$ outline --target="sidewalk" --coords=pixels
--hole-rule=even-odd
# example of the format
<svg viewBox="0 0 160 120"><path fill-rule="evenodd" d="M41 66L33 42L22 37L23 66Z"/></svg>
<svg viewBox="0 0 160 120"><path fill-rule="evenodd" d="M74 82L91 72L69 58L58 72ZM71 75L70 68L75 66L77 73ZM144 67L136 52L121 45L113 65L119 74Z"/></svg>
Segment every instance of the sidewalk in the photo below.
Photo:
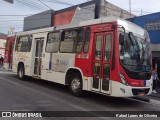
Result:
<svg viewBox="0 0 160 120"><path fill-rule="evenodd" d="M0 70L3 70L3 65L0 64Z"/></svg>
<svg viewBox="0 0 160 120"><path fill-rule="evenodd" d="M0 63L0 71L1 69L2 71L3 67Z"/></svg>
<svg viewBox="0 0 160 120"><path fill-rule="evenodd" d="M155 97L160 98L160 83L157 83L156 86L156 92L158 93L153 93L149 96L151 96Z"/></svg>

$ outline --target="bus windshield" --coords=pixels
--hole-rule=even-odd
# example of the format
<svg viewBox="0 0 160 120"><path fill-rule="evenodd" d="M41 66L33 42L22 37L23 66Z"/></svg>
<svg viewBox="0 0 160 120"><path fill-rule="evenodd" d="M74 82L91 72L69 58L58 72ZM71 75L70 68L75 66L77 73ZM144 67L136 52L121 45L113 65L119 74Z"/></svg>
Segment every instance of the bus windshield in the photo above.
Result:
<svg viewBox="0 0 160 120"><path fill-rule="evenodd" d="M140 38L139 36L135 35L131 32L127 33L121 32L119 34L119 43L120 57L120 61L123 66L130 71L141 72L150 72L151 70L151 59L150 46L149 37Z"/></svg>

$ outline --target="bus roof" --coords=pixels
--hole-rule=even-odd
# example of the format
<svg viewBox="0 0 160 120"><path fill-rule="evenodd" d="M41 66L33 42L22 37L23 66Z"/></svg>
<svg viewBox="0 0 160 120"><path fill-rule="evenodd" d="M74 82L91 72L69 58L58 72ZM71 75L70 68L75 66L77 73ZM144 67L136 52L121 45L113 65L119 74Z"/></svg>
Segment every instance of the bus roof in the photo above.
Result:
<svg viewBox="0 0 160 120"><path fill-rule="evenodd" d="M79 27L91 25L95 25L97 24L111 22L118 21L122 21L126 23L131 24L142 29L142 28L128 21L121 19L117 17L102 17L104 18L95 19L91 20L83 21L79 23L68 24L60 26L56 26L45 28L34 30L27 31L21 32L19 32L15 35L24 35L29 34L40 33L52 31L57 30L61 30L66 29Z"/></svg>

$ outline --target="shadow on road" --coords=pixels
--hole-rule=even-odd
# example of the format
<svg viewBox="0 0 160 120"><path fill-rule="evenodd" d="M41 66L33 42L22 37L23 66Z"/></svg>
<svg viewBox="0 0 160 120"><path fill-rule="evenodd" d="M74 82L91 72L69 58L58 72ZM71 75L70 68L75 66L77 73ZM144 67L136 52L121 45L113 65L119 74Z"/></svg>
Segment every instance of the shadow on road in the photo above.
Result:
<svg viewBox="0 0 160 120"><path fill-rule="evenodd" d="M56 92L60 95L63 95L64 98L72 98L72 99L77 101L84 102L87 100L87 101L91 101L93 105L94 103L96 104L103 105L101 106L105 106L107 107L109 105L114 106L112 107L118 108L123 106L123 108L125 108L129 106L132 107L138 106L142 104L143 103L134 100L120 97L115 97L107 96L90 92L85 92L84 96L82 97L75 97L70 94L69 95L69 91L68 86L65 86L60 84L54 83L49 81L41 80L34 79L30 77L26 77L28 78L24 81L19 80L23 84L27 84L25 83L29 84L35 88L33 89L38 89L42 90L45 89L46 91L46 89L50 91L51 92ZM13 78L15 79L13 80L18 80L18 78L16 75L11 75L8 77ZM40 89L41 87L42 89Z"/></svg>

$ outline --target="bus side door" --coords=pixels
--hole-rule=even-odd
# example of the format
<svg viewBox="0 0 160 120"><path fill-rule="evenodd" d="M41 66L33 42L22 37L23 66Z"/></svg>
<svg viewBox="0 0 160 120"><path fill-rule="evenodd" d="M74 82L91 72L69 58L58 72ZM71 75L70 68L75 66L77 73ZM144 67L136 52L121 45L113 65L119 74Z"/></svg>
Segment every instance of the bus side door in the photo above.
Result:
<svg viewBox="0 0 160 120"><path fill-rule="evenodd" d="M110 75L111 61L112 46L113 36L113 32L111 31L109 32L105 32L95 33L94 36L94 54L94 65L93 79L92 90L109 94L110 82L109 84L110 79Z"/></svg>

